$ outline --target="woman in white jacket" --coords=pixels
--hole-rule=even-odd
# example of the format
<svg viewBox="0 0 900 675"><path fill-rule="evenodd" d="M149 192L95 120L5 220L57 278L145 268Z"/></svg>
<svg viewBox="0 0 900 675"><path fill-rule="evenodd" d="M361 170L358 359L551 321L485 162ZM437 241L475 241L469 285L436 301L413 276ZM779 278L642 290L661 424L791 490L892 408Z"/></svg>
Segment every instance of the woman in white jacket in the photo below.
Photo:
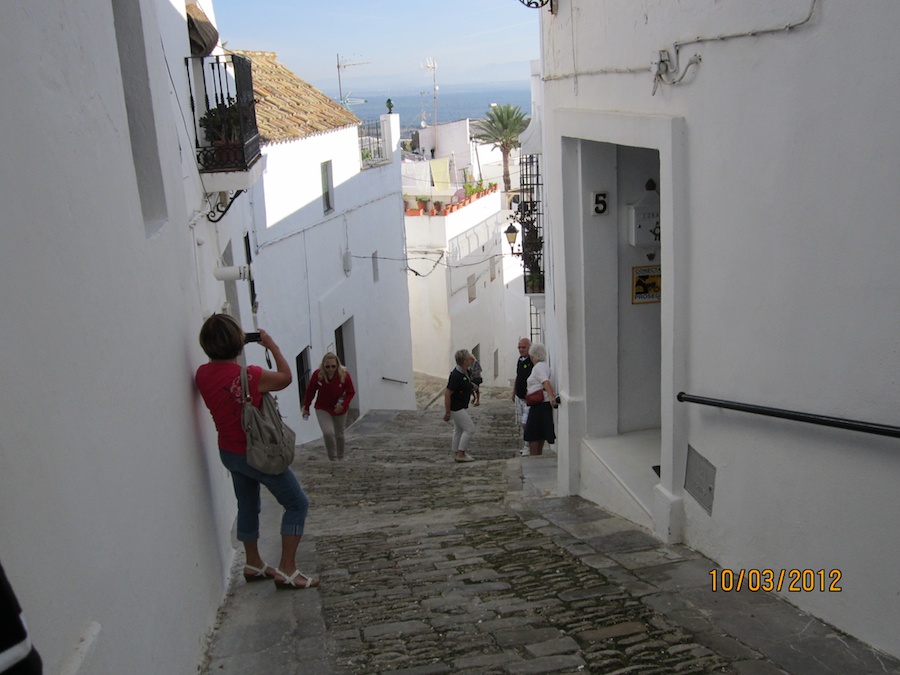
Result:
<svg viewBox="0 0 900 675"><path fill-rule="evenodd" d="M557 407L556 397L551 381L551 372L547 360L547 352L545 346L539 343L533 343L528 351L534 365L527 381L527 395L543 391L542 401L534 404L530 404L524 432L524 440L528 443L530 455L542 455L544 443L554 444L556 439L553 418L553 409Z"/></svg>

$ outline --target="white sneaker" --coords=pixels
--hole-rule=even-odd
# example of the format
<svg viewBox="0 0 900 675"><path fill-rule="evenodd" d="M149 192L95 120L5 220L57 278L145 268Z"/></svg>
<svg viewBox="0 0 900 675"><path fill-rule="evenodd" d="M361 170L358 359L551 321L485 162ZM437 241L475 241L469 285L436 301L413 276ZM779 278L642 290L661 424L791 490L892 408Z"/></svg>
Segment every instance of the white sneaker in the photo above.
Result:
<svg viewBox="0 0 900 675"><path fill-rule="evenodd" d="M529 456L530 454L530 448L526 447L521 450L520 449L519 455L522 456Z"/></svg>

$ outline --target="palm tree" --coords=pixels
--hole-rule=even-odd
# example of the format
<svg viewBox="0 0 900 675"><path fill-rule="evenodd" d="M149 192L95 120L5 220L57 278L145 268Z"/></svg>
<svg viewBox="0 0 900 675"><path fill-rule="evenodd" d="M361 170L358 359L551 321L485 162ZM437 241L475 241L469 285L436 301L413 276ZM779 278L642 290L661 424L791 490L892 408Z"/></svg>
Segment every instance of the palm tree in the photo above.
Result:
<svg viewBox="0 0 900 675"><path fill-rule="evenodd" d="M486 113L486 119L480 121L475 124L475 139L483 143L489 143L501 151L503 166L503 182L505 191L510 191L511 187L509 169L509 155L511 150L520 146L519 137L528 125L529 121L519 107L508 104L491 107Z"/></svg>

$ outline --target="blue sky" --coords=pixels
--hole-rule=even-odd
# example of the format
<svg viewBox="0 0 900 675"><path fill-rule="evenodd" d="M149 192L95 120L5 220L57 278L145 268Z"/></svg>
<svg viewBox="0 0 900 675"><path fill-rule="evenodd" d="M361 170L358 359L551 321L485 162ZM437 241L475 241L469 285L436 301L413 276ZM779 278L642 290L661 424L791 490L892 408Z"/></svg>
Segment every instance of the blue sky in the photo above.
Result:
<svg viewBox="0 0 900 675"><path fill-rule="evenodd" d="M389 85L419 91L423 83L431 84L431 71L423 67L430 57L437 63L436 80L438 86L518 80L528 82L530 61L540 58L539 10L529 9L516 0L212 0L221 39L228 48L277 52L279 60L304 80L335 97L338 90L337 54L344 64L370 62L341 69L341 82L344 93Z"/></svg>

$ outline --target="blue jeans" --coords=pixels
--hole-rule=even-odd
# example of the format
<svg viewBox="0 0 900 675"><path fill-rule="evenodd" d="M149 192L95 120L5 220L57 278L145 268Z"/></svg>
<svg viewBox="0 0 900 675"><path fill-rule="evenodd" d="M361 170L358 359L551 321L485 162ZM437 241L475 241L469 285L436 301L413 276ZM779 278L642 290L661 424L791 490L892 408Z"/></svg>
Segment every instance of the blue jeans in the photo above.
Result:
<svg viewBox="0 0 900 675"><path fill-rule="evenodd" d="M220 450L221 461L231 474L238 507L236 536L239 541L256 541L259 537L259 513L261 509L260 485L264 485L284 509L281 526L281 535L302 536L308 509L309 501L292 470L288 468L280 474L274 475L265 474L248 465L245 456Z"/></svg>

